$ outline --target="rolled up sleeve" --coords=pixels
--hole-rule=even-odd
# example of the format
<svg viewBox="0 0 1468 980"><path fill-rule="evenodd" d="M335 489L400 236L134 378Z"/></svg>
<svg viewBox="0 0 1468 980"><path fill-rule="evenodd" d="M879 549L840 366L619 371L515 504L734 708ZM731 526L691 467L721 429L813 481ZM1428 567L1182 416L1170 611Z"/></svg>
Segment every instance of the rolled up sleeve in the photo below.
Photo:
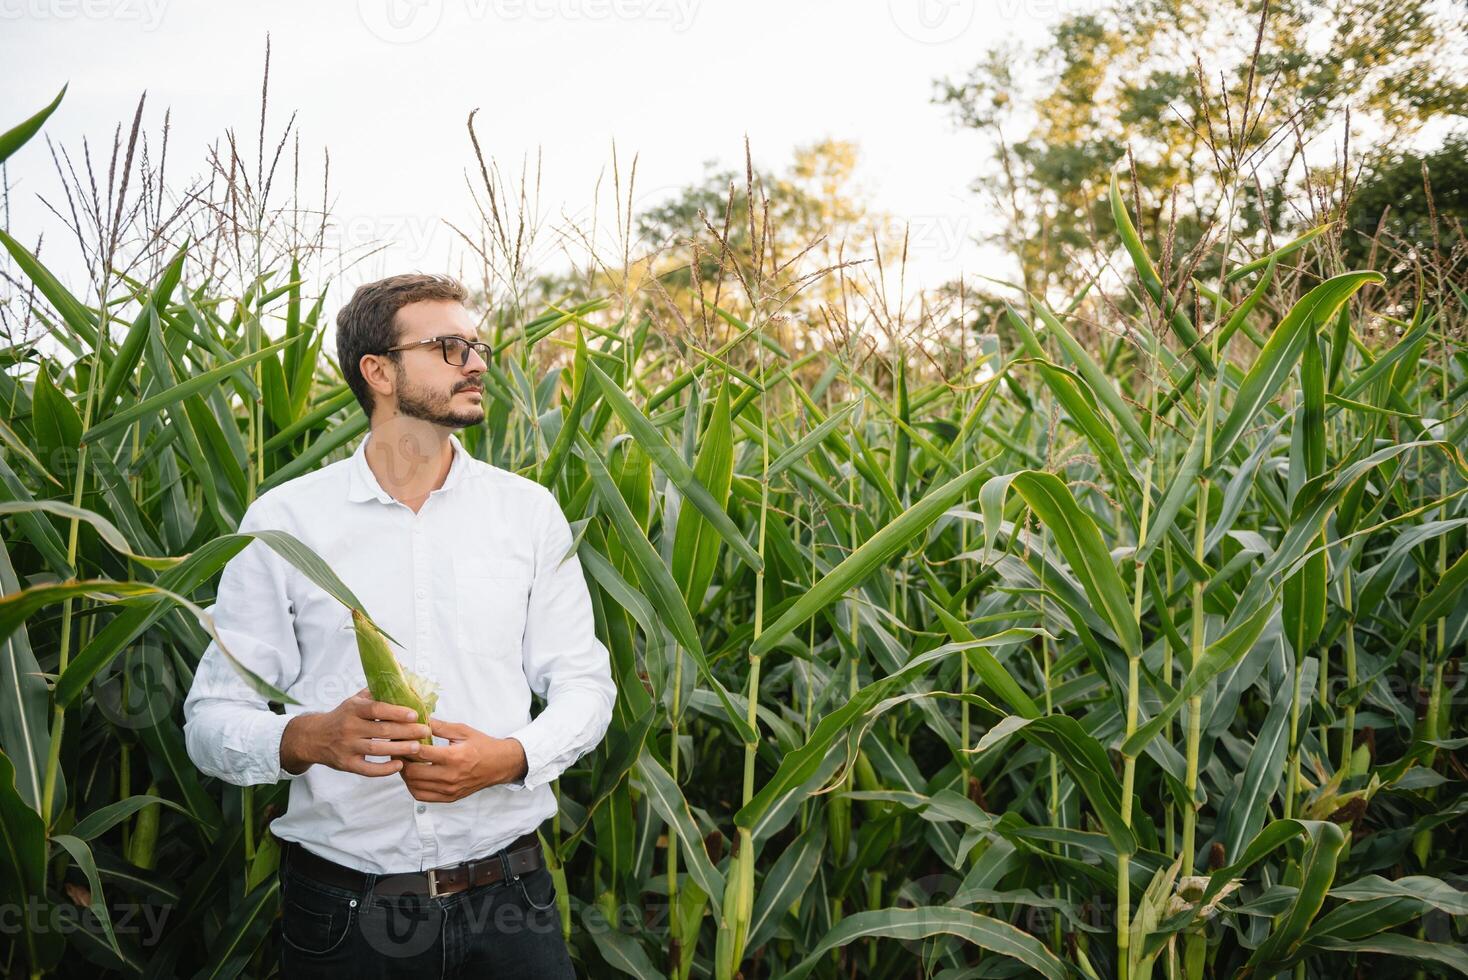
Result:
<svg viewBox="0 0 1468 980"><path fill-rule="evenodd" d="M555 779L603 738L609 726L616 694L608 650L596 636L592 602L579 559L571 550L573 538L569 525L556 499L545 490L539 510L534 581L531 588L522 647L525 676L532 690L546 700L546 706L530 723L510 734L524 746L528 769L523 779L503 784L512 790L531 789Z"/></svg>
<svg viewBox="0 0 1468 980"><path fill-rule="evenodd" d="M273 712L264 696L256 692L221 650L218 642L212 639L203 654L184 705L186 752L203 773L236 785L257 785L297 778L280 766L280 741L290 716ZM206 608L225 647L237 661L277 689L285 690L300 675L301 659L294 628L294 610L289 591L289 565L263 541L253 540L224 566L214 604ZM282 528L261 498L251 505L241 521L239 532Z"/></svg>

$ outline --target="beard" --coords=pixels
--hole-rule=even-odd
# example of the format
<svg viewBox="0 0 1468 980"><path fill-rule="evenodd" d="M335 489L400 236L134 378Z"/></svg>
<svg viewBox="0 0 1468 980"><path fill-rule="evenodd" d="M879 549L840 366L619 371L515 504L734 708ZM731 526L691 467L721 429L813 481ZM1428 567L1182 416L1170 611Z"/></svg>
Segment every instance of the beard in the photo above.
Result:
<svg viewBox="0 0 1468 980"><path fill-rule="evenodd" d="M447 393L408 383L400 369L397 373L399 385L398 407L401 414L442 426L458 429L483 422L485 417L482 405L471 408L460 409L453 407L453 399L458 392L474 385L467 383L459 386Z"/></svg>

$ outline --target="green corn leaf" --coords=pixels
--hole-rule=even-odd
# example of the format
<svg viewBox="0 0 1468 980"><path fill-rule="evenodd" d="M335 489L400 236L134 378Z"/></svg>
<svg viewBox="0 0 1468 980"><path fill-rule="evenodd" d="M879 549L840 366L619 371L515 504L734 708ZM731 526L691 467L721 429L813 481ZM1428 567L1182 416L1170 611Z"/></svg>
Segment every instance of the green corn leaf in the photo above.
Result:
<svg viewBox="0 0 1468 980"><path fill-rule="evenodd" d="M1271 335L1241 383L1232 408L1216 435L1213 450L1215 465L1229 456L1235 444L1255 421L1264 406L1280 389L1304 351L1307 343L1315 338L1321 325L1330 321L1352 295L1366 285L1383 282L1383 276L1374 272L1353 272L1334 277L1315 287L1295 304Z"/></svg>
<svg viewBox="0 0 1468 980"><path fill-rule="evenodd" d="M1461 975L1468 976L1468 952L1461 945L1434 942L1396 933L1385 933L1365 939L1348 940L1325 937L1310 943L1313 948L1332 953L1365 953L1400 957L1414 963L1436 963L1457 971Z"/></svg>
<svg viewBox="0 0 1468 980"><path fill-rule="evenodd" d="M733 705L726 690L709 667L699 635L682 595L668 570L638 524L596 450L579 432L578 444L601 501L636 568L641 583L665 627L692 658L705 682L718 697L730 721L745 741L756 740L755 732Z"/></svg>
<svg viewBox="0 0 1468 980"><path fill-rule="evenodd" d="M0 134L0 163L2 163L16 152L37 133L45 122L58 107L66 93L69 82L60 90L51 103L21 123Z"/></svg>
<svg viewBox="0 0 1468 980"><path fill-rule="evenodd" d="M108 909L103 887L90 846L81 838L68 834L56 834L50 839L68 853L73 861L85 876L92 899L89 907L100 923L110 948L118 957L122 955Z"/></svg>
<svg viewBox="0 0 1468 980"><path fill-rule="evenodd" d="M16 264L36 288L61 316L64 322L80 340L90 347L95 347L97 342L97 316L72 295L50 271L20 243L3 230L0 230L0 242L10 253Z"/></svg>
<svg viewBox="0 0 1468 980"><path fill-rule="evenodd" d="M1051 531L1074 576L1080 581L1090 601L1115 632L1128 656L1138 655L1141 648L1140 633L1133 617L1125 586L1095 523L1079 506L1064 483L1055 475L1041 471L1025 470L993 477L981 490L981 506L985 519L986 552L998 531L998 514L1008 489L1013 488Z"/></svg>
<svg viewBox="0 0 1468 980"><path fill-rule="evenodd" d="M981 464L929 492L920 500L867 540L828 574L821 579L761 633L751 645L750 653L757 656L766 653L808 619L854 586L858 585L921 534L964 496L970 485L987 469L988 463Z"/></svg>
<svg viewBox="0 0 1468 980"><path fill-rule="evenodd" d="M1104 405L1115 422L1121 426L1143 454L1151 455L1154 451L1151 443L1134 414L1121 397L1113 382L1058 318L1037 301L1032 301L1032 308L1074 363L1079 374L1096 398Z"/></svg>
<svg viewBox="0 0 1468 980"><path fill-rule="evenodd" d="M593 363L587 362L588 375L600 386L603 396L633 436L652 459L678 487L688 501L699 510L734 552L752 568L758 570L763 565L756 552L706 487L697 480L692 469L632 403L617 384Z"/></svg>
<svg viewBox="0 0 1468 980"><path fill-rule="evenodd" d="M672 556L672 574L679 586L691 612L696 613L701 609L718 560L718 531L696 507L683 507L679 511ZM722 512L728 498L733 472L733 445L728 384L724 382L721 387L708 424L702 435L694 469L694 477L709 493Z"/></svg>
<svg viewBox="0 0 1468 980"><path fill-rule="evenodd" d="M1188 348L1188 353L1209 378L1214 377L1217 371L1192 322L1164 293L1164 286L1153 262L1133 223L1121 194L1117 176L1113 173L1110 183L1109 199L1113 220L1123 244L1131 259L1141 284L1152 300L1164 309L1173 328Z"/></svg>
<svg viewBox="0 0 1468 980"><path fill-rule="evenodd" d="M291 342L288 338L215 368L190 377L149 398L134 404L113 414L103 421L94 425L81 436L81 443L93 443L124 429L135 420L151 416L193 395L217 385L232 375L273 354Z"/></svg>
<svg viewBox="0 0 1468 980"><path fill-rule="evenodd" d="M1257 259L1229 271L1226 276L1226 281L1233 282L1246 277L1299 250L1332 227L1330 222L1310 229L1283 246Z"/></svg>
<svg viewBox="0 0 1468 980"><path fill-rule="evenodd" d="M1138 728L1134 734L1123 743L1121 750L1124 755L1135 757L1140 754L1168 721L1177 714L1188 699L1200 693L1209 681L1225 670L1232 667L1253 650L1276 611L1276 606L1264 605L1236 627L1206 647L1202 656L1189 672L1183 685L1160 712Z"/></svg>
<svg viewBox="0 0 1468 980"><path fill-rule="evenodd" d="M278 875L270 875L231 908L217 935L209 945L209 960L196 975L196 980L224 980L240 975L247 967L260 943L275 921L274 911L279 905L280 882Z"/></svg>
<svg viewBox="0 0 1468 980"><path fill-rule="evenodd" d="M980 756L1015 733L1043 747L1061 762L1084 793L1119 854L1132 854L1139 848L1135 832L1121 819L1121 788L1104 749L1096 739L1083 730L1075 719L1062 715L1050 715L1031 719L1011 715L988 731L971 752Z"/></svg>
<svg viewBox="0 0 1468 980"><path fill-rule="evenodd" d="M188 247L187 240L164 268L147 302L134 321L107 370L102 391L97 403L105 411L110 410L120 392L139 362L150 332L156 335L161 329L160 316L171 300L174 291L181 280Z"/></svg>
<svg viewBox="0 0 1468 980"><path fill-rule="evenodd" d="M140 794L120 800L96 810L77 822L72 831L73 836L82 841L91 841L117 824L147 806L164 806L186 815L187 811L172 800L152 795Z"/></svg>
<svg viewBox="0 0 1468 980"><path fill-rule="evenodd" d="M735 815L734 822L740 828L755 828L767 814L820 770L822 762L837 739L845 736L850 725L898 687L930 670L934 665L955 653L972 647L1004 645L1037 635L1049 635L1038 629L1015 627L972 641L948 644L916 656L896 672L861 688L843 704L823 717L801 747L783 757L776 772Z"/></svg>
<svg viewBox="0 0 1468 980"><path fill-rule="evenodd" d="M1039 717L1042 712L1036 704L990 652L981 646L974 646L966 651L971 667L982 682L1015 711L1027 718ZM950 614L931 598L925 595L926 600L954 643L968 643L976 640L974 634L961 622Z"/></svg>
<svg viewBox="0 0 1468 980"><path fill-rule="evenodd" d="M82 427L81 419L70 399L54 385L47 370L43 368L37 372L32 388L32 427L37 449L42 457L54 466L58 463L65 465L65 460L76 455L79 445Z"/></svg>
<svg viewBox="0 0 1468 980"><path fill-rule="evenodd" d="M1287 959L1295 950L1324 903L1335 877L1338 859L1345 844L1345 834L1338 825L1327 823L1320 826L1319 832L1305 856L1301 872L1301 881L1294 901L1290 907L1276 922L1272 931L1247 962L1246 971L1266 969Z"/></svg>
<svg viewBox="0 0 1468 980"><path fill-rule="evenodd" d="M804 436L779 454L769 467L768 478L772 480L780 473L807 457L818 446L822 444L846 421L861 402L849 402L823 420Z"/></svg>
<svg viewBox="0 0 1468 980"><path fill-rule="evenodd" d="M916 908L888 908L847 915L833 928L791 969L783 974L785 980L801 980L824 962L831 950L867 937L884 937L913 940L943 935L955 936L972 945L1014 961L1051 980L1063 980L1070 975L1066 965L1032 936L1006 922L963 909L940 906L927 906Z"/></svg>
<svg viewBox="0 0 1468 980"><path fill-rule="evenodd" d="M637 768L650 803L680 844L680 851L686 862L690 874L710 897L716 918L721 911L721 898L725 889L725 880L710 860L684 796L665 768L645 750L637 761Z"/></svg>

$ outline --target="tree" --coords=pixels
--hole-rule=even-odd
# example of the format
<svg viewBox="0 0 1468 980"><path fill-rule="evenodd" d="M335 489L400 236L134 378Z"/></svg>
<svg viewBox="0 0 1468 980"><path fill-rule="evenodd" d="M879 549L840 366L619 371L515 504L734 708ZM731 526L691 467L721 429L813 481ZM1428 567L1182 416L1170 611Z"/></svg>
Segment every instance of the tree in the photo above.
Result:
<svg viewBox="0 0 1468 980"><path fill-rule="evenodd" d="M993 195L1006 222L994 237L1020 261L1030 290L1073 293L1084 280L1074 256L1096 240L1113 240L1104 202L1109 175L1132 154L1144 230L1170 224L1179 255L1201 237L1222 184L1243 177L1236 210L1244 237L1310 224L1312 216L1290 209L1287 183L1301 181L1312 156L1341 157L1340 149L1310 146L1349 112L1357 140L1369 133L1366 150L1403 143L1431 119L1468 115L1468 78L1455 63L1468 45L1463 16L1431 0L1319 4L1296 0L1261 5L1257 0L1144 0L1065 18L1039 51L995 47L963 79L938 81L935 102L948 107L959 125L986 131L993 138L994 164L975 184Z"/></svg>
<svg viewBox="0 0 1468 980"><path fill-rule="evenodd" d="M1370 162L1352 197L1347 214L1347 229L1341 244L1349 265L1356 267L1374 267L1391 274L1402 274L1414 260L1421 260L1464 289L1468 289L1468 171L1468 132L1450 135L1439 149L1424 153L1386 149Z"/></svg>
<svg viewBox="0 0 1468 980"><path fill-rule="evenodd" d="M828 139L795 148L789 168L782 176L749 166L744 172L707 167L705 176L664 204L644 211L636 220L641 238L660 247L650 266L670 298L690 321L698 317L692 270L695 261L708 301L713 301L713 285L720 277L731 282L761 263L779 291L793 299L789 309L813 319L819 305L840 303L838 278L824 272L859 252L868 256L873 238L890 247L888 223L869 209L865 193L855 181L860 152L853 142ZM756 214L750 216L751 190Z"/></svg>

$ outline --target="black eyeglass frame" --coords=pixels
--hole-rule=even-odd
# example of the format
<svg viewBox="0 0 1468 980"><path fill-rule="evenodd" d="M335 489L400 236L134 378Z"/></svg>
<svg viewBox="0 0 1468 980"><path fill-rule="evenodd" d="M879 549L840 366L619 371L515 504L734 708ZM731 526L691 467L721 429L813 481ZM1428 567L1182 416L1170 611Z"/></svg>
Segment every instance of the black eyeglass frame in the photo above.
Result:
<svg viewBox="0 0 1468 980"><path fill-rule="evenodd" d="M424 346L435 343L439 344L445 362L453 366L467 366L469 350L472 348L478 352L485 363L489 363L493 353L491 346L483 341L469 341L458 335L444 335L388 348L384 353L392 352ZM449 358L448 351L450 341L464 344L462 359L457 364Z"/></svg>

